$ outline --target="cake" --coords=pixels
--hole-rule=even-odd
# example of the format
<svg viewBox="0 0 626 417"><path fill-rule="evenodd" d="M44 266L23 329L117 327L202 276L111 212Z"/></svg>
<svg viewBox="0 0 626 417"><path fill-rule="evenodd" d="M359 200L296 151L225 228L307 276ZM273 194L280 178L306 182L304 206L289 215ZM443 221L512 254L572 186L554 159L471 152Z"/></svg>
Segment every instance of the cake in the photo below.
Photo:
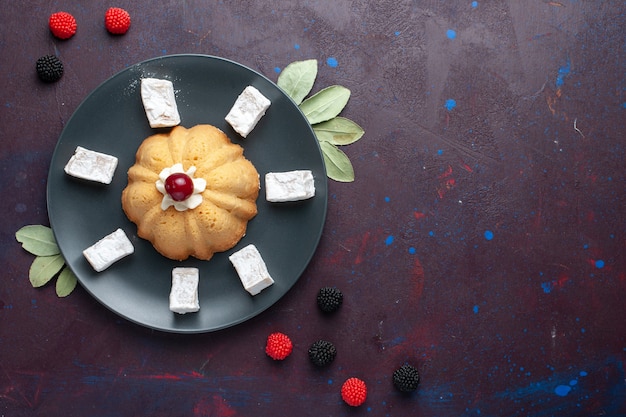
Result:
<svg viewBox="0 0 626 417"><path fill-rule="evenodd" d="M136 163L128 170L128 184L122 194L122 207L127 217L136 224L138 236L151 242L156 250L165 257L176 260L184 260L191 256L203 260L209 260L217 252L222 252L234 247L245 234L248 222L257 214L256 202L260 186L259 174L253 164L243 156L243 147L231 142L221 130L209 124L200 124L188 129L182 126L174 127L171 131L152 135L144 140L136 154Z"/></svg>

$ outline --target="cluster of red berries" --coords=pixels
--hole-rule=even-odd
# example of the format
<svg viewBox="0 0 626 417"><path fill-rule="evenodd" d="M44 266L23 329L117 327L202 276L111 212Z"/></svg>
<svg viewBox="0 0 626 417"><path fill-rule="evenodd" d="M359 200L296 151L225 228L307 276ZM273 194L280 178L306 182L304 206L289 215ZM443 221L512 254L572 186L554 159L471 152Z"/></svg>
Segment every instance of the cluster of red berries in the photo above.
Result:
<svg viewBox="0 0 626 417"><path fill-rule="evenodd" d="M73 15L65 11L61 11L52 14L49 18L49 26L50 30L54 36L60 39L69 39L77 32L77 22ZM105 13L105 17L104 21L106 30L112 34L120 35L125 33L130 29L131 19L129 14L125 9L114 7L110 7Z"/></svg>
<svg viewBox="0 0 626 417"><path fill-rule="evenodd" d="M77 30L77 21L73 15L65 11L61 11L51 14L48 21L48 25L52 35L59 39L65 40L74 36ZM106 30L110 33L116 35L121 35L126 33L130 29L131 19L129 13L123 9L115 7L111 7L105 13L105 17L104 21ZM63 74L63 66L58 57L51 55L47 55L40 58L37 62L36 67L38 76L42 81L49 82L57 81Z"/></svg>
<svg viewBox="0 0 626 417"><path fill-rule="evenodd" d="M364 380L354 377L350 377L341 386L341 396L345 403L354 407L361 406L367 399L367 386ZM275 332L268 336L265 351L268 356L275 360L284 360L293 352L293 342L285 333ZM408 393L417 389L420 377L417 369L408 364L404 364L393 372L393 384L398 391ZM308 351L311 362L318 367L327 366L335 359L336 349L332 343L324 340L319 340L312 344ZM335 288L324 287L319 292L317 298L319 308L326 313L334 311L341 305L343 298L342 292Z"/></svg>

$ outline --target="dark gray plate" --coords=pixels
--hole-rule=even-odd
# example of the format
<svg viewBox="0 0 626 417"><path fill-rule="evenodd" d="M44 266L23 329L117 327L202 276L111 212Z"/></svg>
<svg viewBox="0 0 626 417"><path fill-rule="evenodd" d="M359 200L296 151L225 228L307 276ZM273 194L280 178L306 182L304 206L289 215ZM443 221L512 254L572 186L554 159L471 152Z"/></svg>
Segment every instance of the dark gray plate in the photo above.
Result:
<svg viewBox="0 0 626 417"><path fill-rule="evenodd" d="M256 316L279 300L298 280L315 252L324 226L327 204L327 182L322 154L310 125L293 101L268 79L247 67L225 59L202 55L172 55L145 61L127 68L102 84L85 99L64 128L54 152L49 173L47 193L49 220L63 255L85 289L104 305L124 318L147 327L170 332L189 333L207 332L229 327ZM121 207L121 193L127 183L127 170L134 162L136 150L145 137L157 132L149 127L140 97L140 79L144 77L164 78L173 81L182 126L189 127L202 123L212 124L223 130L233 141L243 146L245 156L252 161L261 176L261 190L258 201L258 215L249 222L246 236L233 249L216 255L209 261L188 260L183 262L172 261L158 254L150 243L136 236L136 226L126 218ZM309 168L315 177L316 196L312 199L296 203L272 204L265 201L263 177L266 173ZM65 174L63 169L77 145L119 157L119 163L112 184L104 185L78 180ZM228 258L231 253L251 243L259 249L276 283L253 298L244 290ZM223 119L241 91L248 85L254 86L273 103L247 139L241 138ZM199 296L201 309L197 313L178 315L169 311L169 293L171 285L171 269L177 266L191 266L200 268ZM135 253L116 263L101 273L96 273L82 255L82 251L120 226L135 245Z"/></svg>

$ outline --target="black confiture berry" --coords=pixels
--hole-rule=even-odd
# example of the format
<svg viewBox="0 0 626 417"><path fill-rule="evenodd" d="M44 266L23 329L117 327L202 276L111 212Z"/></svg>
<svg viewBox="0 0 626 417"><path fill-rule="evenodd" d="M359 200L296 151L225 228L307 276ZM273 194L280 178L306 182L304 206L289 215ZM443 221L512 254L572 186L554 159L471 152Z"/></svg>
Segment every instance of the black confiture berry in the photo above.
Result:
<svg viewBox="0 0 626 417"><path fill-rule="evenodd" d="M59 58L54 55L45 55L36 60L36 68L38 76L42 81L47 82L53 82L57 81L62 77L64 70L63 65Z"/></svg>
<svg viewBox="0 0 626 417"><path fill-rule="evenodd" d="M330 342L323 340L318 340L310 346L308 351L309 357L312 363L317 366L321 367L329 365L335 358L337 352L335 346Z"/></svg>
<svg viewBox="0 0 626 417"><path fill-rule="evenodd" d="M317 297L317 303L320 309L325 312L332 312L338 309L341 305L343 301L343 296L342 292L338 289L334 287L324 287L319 290Z"/></svg>
<svg viewBox="0 0 626 417"><path fill-rule="evenodd" d="M402 392L408 393L416 390L419 384L420 378L418 370L414 367L408 364L405 364L393 372L393 383L396 388L397 389Z"/></svg>

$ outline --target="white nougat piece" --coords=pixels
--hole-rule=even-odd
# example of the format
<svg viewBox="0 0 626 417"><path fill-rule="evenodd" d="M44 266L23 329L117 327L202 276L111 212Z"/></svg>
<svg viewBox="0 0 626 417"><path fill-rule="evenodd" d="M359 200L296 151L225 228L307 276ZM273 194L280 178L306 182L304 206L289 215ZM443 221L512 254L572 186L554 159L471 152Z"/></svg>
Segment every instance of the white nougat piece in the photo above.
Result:
<svg viewBox="0 0 626 417"><path fill-rule="evenodd" d="M131 242L123 230L119 228L117 230L101 239L93 245L83 251L83 254L95 271L100 272L104 270L117 261L134 252L134 248Z"/></svg>
<svg viewBox="0 0 626 417"><path fill-rule="evenodd" d="M172 269L172 284L169 299L169 307L171 311L180 314L184 314L199 311L200 308L198 294L199 272L198 268L188 267L177 267Z"/></svg>
<svg viewBox="0 0 626 417"><path fill-rule="evenodd" d="M69 175L78 178L98 182L105 184L110 184L114 175L115 170L118 164L118 158L110 155L90 150L80 146L76 147L75 152L65 166L64 171Z"/></svg>
<svg viewBox="0 0 626 417"><path fill-rule="evenodd" d="M244 288L253 296L258 294L267 287L271 286L274 282L268 271L265 263L256 247L251 244L230 255L229 259L233 265L237 272Z"/></svg>
<svg viewBox="0 0 626 417"><path fill-rule="evenodd" d="M245 138L254 128L269 107L271 103L262 93L252 86L247 86L239 96L231 109L225 118L235 131Z"/></svg>
<svg viewBox="0 0 626 417"><path fill-rule="evenodd" d="M181 121L177 106L173 84L170 80L151 78L143 78L141 81L141 96L145 112L149 122L151 128L170 127L178 125Z"/></svg>
<svg viewBox="0 0 626 417"><path fill-rule="evenodd" d="M297 201L312 198L315 194L315 188L313 175L310 170L295 170L293 171L274 173L266 173L265 178L266 201L271 202L282 202Z"/></svg>

